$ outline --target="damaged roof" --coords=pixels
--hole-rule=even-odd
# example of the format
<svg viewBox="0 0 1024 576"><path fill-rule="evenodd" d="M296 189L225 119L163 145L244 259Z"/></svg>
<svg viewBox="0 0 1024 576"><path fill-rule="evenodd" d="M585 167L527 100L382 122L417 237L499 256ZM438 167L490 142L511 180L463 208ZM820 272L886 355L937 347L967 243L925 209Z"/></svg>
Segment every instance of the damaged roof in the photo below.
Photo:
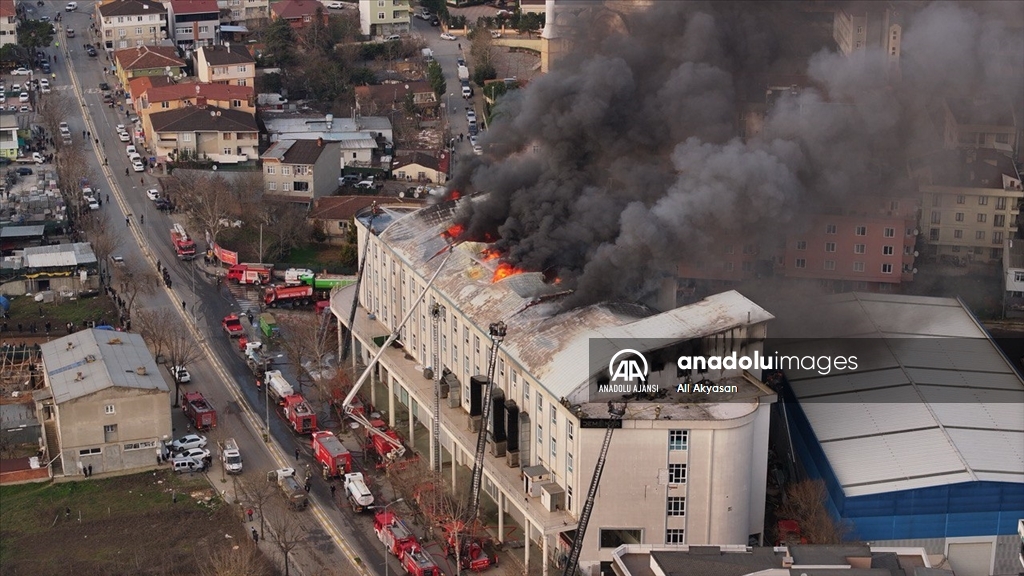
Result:
<svg viewBox="0 0 1024 576"><path fill-rule="evenodd" d="M488 245L476 242L463 242L456 245L447 266L438 275L434 288L448 305L459 309L465 318L485 333L489 324L500 320L506 322L508 335L501 346L526 372L556 398L566 398L573 402L587 401L588 385L593 374L589 374L589 346L591 337L619 340L646 338L674 339L681 341L717 333L731 328L771 320L773 315L735 291L714 295L694 304L659 314L650 309L636 304L602 303L562 312L558 299L567 292L556 284L545 283L542 273L530 272L512 275L500 281L492 282L499 260L486 261L481 252ZM441 234L453 224L456 202L447 202L422 209L392 223L378 235L387 246L425 281L441 264L447 241Z"/></svg>
<svg viewBox="0 0 1024 576"><path fill-rule="evenodd" d="M132 388L149 391L167 393L169 389L159 372L158 366L140 334L94 329L86 329L41 345L40 349L47 380L56 403L60 404L109 388Z"/></svg>

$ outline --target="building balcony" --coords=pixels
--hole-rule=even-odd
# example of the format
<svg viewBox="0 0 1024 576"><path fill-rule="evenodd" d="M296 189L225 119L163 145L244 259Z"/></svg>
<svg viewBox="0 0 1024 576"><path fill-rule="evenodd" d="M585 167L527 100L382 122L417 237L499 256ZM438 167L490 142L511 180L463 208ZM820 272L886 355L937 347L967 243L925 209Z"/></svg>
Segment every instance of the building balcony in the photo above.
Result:
<svg viewBox="0 0 1024 576"><path fill-rule="evenodd" d="M564 510L552 512L544 508L539 497L530 498L526 494L521 474L522 468L510 468L504 458L491 457L489 448L485 455L484 477L506 495L507 507L515 507L546 534L555 534L576 528L576 519ZM379 364L402 385L419 407L419 412L433 418L434 393L433 381L424 378L422 365L413 360L404 348L393 348L386 349ZM461 406L449 409L447 400L441 400L441 422L442 434L456 443L463 454L472 455L476 452L477 435L467 430L468 414ZM356 311L354 331L356 337L372 355L380 349L372 341L389 335L390 331L385 325L370 317L369 312L359 304ZM356 286L350 286L331 294L331 311L345 324L348 320ZM423 421L424 425L429 429L430 421ZM387 383L378 383L379 387Z"/></svg>

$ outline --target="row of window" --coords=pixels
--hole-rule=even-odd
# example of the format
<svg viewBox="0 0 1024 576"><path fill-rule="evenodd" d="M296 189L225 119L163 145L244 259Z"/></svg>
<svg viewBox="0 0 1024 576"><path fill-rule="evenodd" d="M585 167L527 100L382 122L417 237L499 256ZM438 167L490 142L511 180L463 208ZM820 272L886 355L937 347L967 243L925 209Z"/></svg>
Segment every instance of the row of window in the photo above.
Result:
<svg viewBox="0 0 1024 576"><path fill-rule="evenodd" d="M834 242L826 242L824 246L825 252L832 253L837 252L837 244ZM865 254L866 250L866 244L854 244L854 254ZM884 245L882 251L883 255L894 255L894 245ZM805 251L807 248L807 241L796 241L796 250L801 251ZM906 247L906 252L910 253L910 247Z"/></svg>
<svg viewBox="0 0 1024 576"><path fill-rule="evenodd" d="M1004 227L1006 222L1006 216L1002 214L996 214L993 218L993 226L999 228ZM937 211L933 211L931 214L931 224L941 224L941 212ZM984 213L978 213L975 220L979 223L986 223L988 214ZM954 218L956 222L965 222L965 213L961 212L956 212Z"/></svg>
<svg viewBox="0 0 1024 576"><path fill-rule="evenodd" d="M298 165L293 167L295 175L308 175L312 173L311 167L308 165ZM281 174L284 176L288 176L292 175L292 165L281 165ZM266 174L273 175L277 172L275 164L266 164Z"/></svg>
<svg viewBox="0 0 1024 576"><path fill-rule="evenodd" d="M298 192L306 192L310 190L310 182L300 181L290 182L286 181L281 183L281 190L285 192L295 191ZM268 191L276 191L278 188L276 181L270 181L266 183ZM225 154L231 153L226 149Z"/></svg>
<svg viewBox="0 0 1024 576"><path fill-rule="evenodd" d="M865 272L865 263L862 261L856 261L852 263L852 270L855 272ZM832 271L836 270L836 260L824 260L823 270ZM889 263L883 263L881 266L881 273L886 274L891 274L893 271L893 264ZM795 268L800 269L806 269L806 259L799 258L795 260Z"/></svg>
<svg viewBox="0 0 1024 576"><path fill-rule="evenodd" d="M1006 210L1008 203L1008 197L996 197L995 208L997 210ZM987 206L989 203L989 196L977 196L977 206ZM933 207L940 207L942 204L942 195L938 194L933 195L932 204ZM967 202L965 195L956 195L956 205L965 205Z"/></svg>
<svg viewBox="0 0 1024 576"><path fill-rule="evenodd" d="M1004 240L1004 231L993 231L991 235L991 243L994 244L1001 245ZM932 228L930 231L930 240L935 241L940 240L940 229L936 228ZM986 239L987 235L986 231L977 230L973 239L983 241ZM957 229L953 231L953 239L963 239L963 230Z"/></svg>
<svg viewBox="0 0 1024 576"><path fill-rule="evenodd" d="M117 19L117 23L128 23L132 22L131 16L118 16ZM166 15L164 14L160 14L154 15L155 19L164 20ZM135 21L140 22L144 21L144 16L137 16ZM111 24L111 20L106 18L104 24Z"/></svg>
<svg viewBox="0 0 1024 576"><path fill-rule="evenodd" d="M825 233L829 235L834 235L838 234L838 226L834 224L826 224L826 228ZM888 238L895 238L895 228L887 227L883 229L883 237ZM866 226L855 226L855 235L860 236L866 236L867 232ZM892 209L898 209L898 203L896 203L896 208Z"/></svg>

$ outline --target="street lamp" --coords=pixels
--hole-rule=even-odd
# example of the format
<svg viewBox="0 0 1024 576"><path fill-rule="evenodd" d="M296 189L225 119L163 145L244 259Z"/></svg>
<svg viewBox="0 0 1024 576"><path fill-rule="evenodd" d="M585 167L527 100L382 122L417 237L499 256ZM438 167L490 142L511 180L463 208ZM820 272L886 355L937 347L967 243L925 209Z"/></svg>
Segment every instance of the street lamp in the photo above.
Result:
<svg viewBox="0 0 1024 576"><path fill-rule="evenodd" d="M368 509L382 509L386 513L388 508L393 505L404 501L404 498L400 498L382 506L369 506ZM384 555L385 572L385 576L388 576L388 554L389 552L387 542L384 542L385 556Z"/></svg>

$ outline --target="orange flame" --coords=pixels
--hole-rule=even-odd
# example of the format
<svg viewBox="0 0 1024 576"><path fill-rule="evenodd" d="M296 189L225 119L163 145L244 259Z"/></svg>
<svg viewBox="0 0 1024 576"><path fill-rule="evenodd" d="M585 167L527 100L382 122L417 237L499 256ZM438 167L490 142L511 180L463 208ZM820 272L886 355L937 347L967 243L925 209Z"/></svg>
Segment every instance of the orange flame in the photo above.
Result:
<svg viewBox="0 0 1024 576"><path fill-rule="evenodd" d="M524 270L517 268L506 262L502 262L496 269L492 278L492 283L502 280L510 276L523 273Z"/></svg>
<svg viewBox="0 0 1024 576"><path fill-rule="evenodd" d="M450 201L451 200L457 200L461 198L461 193L457 190L452 190L449 196Z"/></svg>
<svg viewBox="0 0 1024 576"><path fill-rule="evenodd" d="M482 250L481 255L485 261L491 261L498 258L502 255L498 250L490 248L486 248Z"/></svg>
<svg viewBox="0 0 1024 576"><path fill-rule="evenodd" d="M451 239L455 239L462 235L465 230L464 226L460 224L454 224L441 234Z"/></svg>

